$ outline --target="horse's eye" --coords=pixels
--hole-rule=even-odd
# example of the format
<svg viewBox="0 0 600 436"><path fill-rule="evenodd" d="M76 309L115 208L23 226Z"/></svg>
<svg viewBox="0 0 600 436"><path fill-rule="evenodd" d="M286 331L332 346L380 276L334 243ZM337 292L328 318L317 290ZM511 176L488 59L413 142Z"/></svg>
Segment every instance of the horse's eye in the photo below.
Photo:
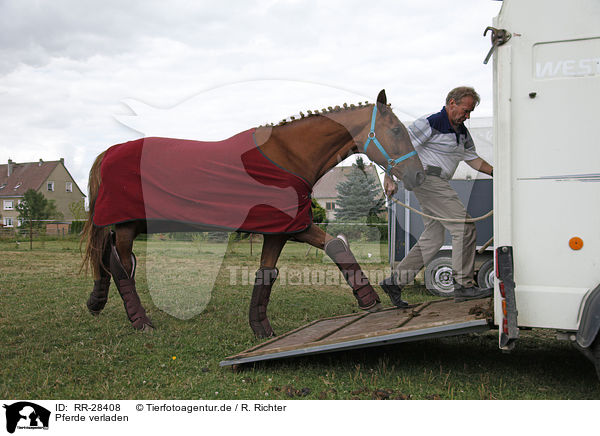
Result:
<svg viewBox="0 0 600 436"><path fill-rule="evenodd" d="M403 129L399 126L398 126L396 127L395 127L391 129L394 135L398 135L401 134L402 130Z"/></svg>

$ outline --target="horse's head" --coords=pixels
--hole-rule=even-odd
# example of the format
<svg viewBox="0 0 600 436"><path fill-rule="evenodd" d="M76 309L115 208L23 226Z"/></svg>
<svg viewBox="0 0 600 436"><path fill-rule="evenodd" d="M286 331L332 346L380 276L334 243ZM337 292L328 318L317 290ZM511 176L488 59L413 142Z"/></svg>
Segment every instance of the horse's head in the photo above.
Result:
<svg viewBox="0 0 600 436"><path fill-rule="evenodd" d="M377 96L377 102L374 106L370 122L366 128L366 141L361 149L370 159L384 168L389 175L394 175L403 182L405 188L410 190L422 184L425 179L425 173L421 162L413 147L407 130L397 117L387 105L387 98L384 89Z"/></svg>

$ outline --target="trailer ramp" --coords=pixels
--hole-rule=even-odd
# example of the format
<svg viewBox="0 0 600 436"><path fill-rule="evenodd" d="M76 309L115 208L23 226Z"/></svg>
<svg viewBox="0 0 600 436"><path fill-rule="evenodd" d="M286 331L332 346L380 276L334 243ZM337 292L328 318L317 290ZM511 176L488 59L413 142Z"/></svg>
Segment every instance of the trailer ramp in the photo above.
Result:
<svg viewBox="0 0 600 436"><path fill-rule="evenodd" d="M452 298L427 302L402 309L390 308L375 313L363 312L326 318L317 320L230 357L220 362L220 366L238 365L260 361L379 346L412 341L477 332L489 329L493 324L492 298L455 303Z"/></svg>

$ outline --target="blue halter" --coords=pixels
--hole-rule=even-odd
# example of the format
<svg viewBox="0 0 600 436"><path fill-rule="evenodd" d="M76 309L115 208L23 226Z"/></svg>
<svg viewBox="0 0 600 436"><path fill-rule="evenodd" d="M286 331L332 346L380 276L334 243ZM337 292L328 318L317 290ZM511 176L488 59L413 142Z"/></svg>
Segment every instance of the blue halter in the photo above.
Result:
<svg viewBox="0 0 600 436"><path fill-rule="evenodd" d="M401 162L417 154L415 150L402 156L396 159L392 159L389 155L385 150L376 137L375 130L375 124L377 112L377 104L375 104L373 110L371 124L371 128L365 143L363 152L366 154L367 148L371 141L375 143L376 146L382 154L386 160L388 164L387 169L383 169L387 174L391 176L391 170L397 165Z"/></svg>

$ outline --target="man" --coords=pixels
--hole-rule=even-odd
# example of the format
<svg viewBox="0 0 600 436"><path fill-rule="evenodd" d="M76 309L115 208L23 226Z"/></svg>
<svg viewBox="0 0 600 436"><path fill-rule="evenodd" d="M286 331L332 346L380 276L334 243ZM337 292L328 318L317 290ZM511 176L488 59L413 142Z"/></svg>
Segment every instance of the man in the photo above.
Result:
<svg viewBox="0 0 600 436"><path fill-rule="evenodd" d="M440 112L417 119L408 129L414 147L423 163L427 176L425 182L413 190L424 213L438 217L464 220L470 218L456 192L449 183L459 163L463 160L471 167L485 174L493 176L493 167L477 155L471 135L463 124L480 101L480 97L472 87L459 87L451 90L446 99L446 103ZM493 289L481 289L475 286L474 277L474 266L476 246L476 232L474 223L452 223L435 220L423 217L425 228L420 238L407 255L396 267L391 276L379 284L397 307L405 307L409 304L401 298L402 288L411 282L419 271L435 257L444 242L446 229L450 232L452 239L452 261L454 285L454 297L456 302L492 296ZM392 195L398 188L393 179L386 175L384 186L387 196Z"/></svg>

